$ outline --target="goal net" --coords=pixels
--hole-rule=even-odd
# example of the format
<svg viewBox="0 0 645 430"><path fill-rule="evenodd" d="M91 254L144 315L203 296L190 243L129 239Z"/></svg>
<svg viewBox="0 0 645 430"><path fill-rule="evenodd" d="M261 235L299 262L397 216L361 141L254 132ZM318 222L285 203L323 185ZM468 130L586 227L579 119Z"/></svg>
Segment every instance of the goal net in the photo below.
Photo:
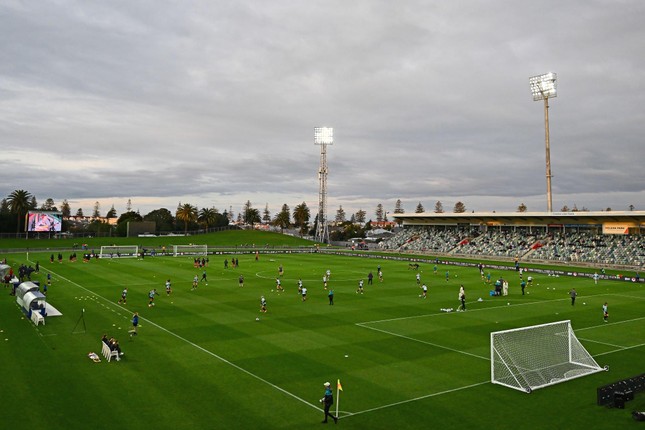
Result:
<svg viewBox="0 0 645 430"><path fill-rule="evenodd" d="M122 246L101 246L99 257L102 258L130 258L137 257L139 253L139 249L137 245L124 245Z"/></svg>
<svg viewBox="0 0 645 430"><path fill-rule="evenodd" d="M601 368L576 337L569 320L496 332L492 332L490 336L491 348L491 382L522 391L529 392L536 389L605 370Z"/></svg>
<svg viewBox="0 0 645 430"><path fill-rule="evenodd" d="M185 255L198 255L205 256L208 254L208 250L207 245L173 245L173 254L175 257Z"/></svg>

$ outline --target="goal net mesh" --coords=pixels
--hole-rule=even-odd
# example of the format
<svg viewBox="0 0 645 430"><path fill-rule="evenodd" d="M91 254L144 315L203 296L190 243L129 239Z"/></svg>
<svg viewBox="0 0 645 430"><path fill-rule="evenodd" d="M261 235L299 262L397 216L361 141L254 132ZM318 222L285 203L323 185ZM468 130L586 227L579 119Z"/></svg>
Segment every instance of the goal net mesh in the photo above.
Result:
<svg viewBox="0 0 645 430"><path fill-rule="evenodd" d="M491 382L526 392L604 370L598 364L579 341L573 331L570 320L491 333Z"/></svg>
<svg viewBox="0 0 645 430"><path fill-rule="evenodd" d="M125 245L121 246L101 246L99 257L102 258L130 258L138 256L139 250L137 245Z"/></svg>
<svg viewBox="0 0 645 430"><path fill-rule="evenodd" d="M207 245L173 245L173 254L175 257L185 255L197 255L206 256L208 253L208 249Z"/></svg>

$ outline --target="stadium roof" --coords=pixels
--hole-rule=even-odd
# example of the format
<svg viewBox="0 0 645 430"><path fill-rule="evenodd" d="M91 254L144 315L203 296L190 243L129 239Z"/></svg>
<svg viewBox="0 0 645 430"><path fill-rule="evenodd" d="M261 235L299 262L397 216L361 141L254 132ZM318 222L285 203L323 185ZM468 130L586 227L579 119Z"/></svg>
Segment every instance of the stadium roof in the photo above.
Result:
<svg viewBox="0 0 645 430"><path fill-rule="evenodd" d="M485 224L517 226L578 225L601 225L607 223L623 223L635 226L645 226L645 211L599 211L595 212L508 212L434 213L429 212L419 213L392 214L394 218L402 221L404 225L447 225L470 224Z"/></svg>

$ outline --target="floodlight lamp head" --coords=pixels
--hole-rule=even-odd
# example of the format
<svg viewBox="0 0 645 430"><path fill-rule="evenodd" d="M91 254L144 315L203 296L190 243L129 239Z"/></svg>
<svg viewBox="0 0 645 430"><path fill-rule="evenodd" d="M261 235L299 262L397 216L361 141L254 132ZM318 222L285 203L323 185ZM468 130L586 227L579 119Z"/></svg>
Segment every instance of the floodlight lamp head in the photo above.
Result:
<svg viewBox="0 0 645 430"><path fill-rule="evenodd" d="M529 79L530 86L534 101L542 100L554 97L557 97L557 77L556 73L550 72L545 74L531 77Z"/></svg>
<svg viewBox="0 0 645 430"><path fill-rule="evenodd" d="M333 144L333 128L325 127L315 127L314 130L314 145L329 145Z"/></svg>

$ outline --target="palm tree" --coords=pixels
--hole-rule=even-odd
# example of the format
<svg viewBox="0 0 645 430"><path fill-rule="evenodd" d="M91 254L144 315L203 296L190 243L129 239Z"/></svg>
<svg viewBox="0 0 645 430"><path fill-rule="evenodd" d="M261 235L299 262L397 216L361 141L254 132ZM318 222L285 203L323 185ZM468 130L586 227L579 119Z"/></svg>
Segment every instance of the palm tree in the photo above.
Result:
<svg viewBox="0 0 645 430"><path fill-rule="evenodd" d="M281 229L282 233L286 227L287 229L290 225L290 210L287 204L283 204L281 211L275 216L273 223L275 226L279 226Z"/></svg>
<svg viewBox="0 0 645 430"><path fill-rule="evenodd" d="M199 212L197 219L200 222L204 224L207 229L216 224L218 211L214 208L202 208Z"/></svg>
<svg viewBox="0 0 645 430"><path fill-rule="evenodd" d="M260 214L258 209L252 207L250 200L248 200L244 205L242 216L244 223L248 225L252 228L255 223L261 222Z"/></svg>
<svg viewBox="0 0 645 430"><path fill-rule="evenodd" d="M301 236L306 231L307 227L310 217L310 211L306 203L303 200L302 204L297 205L293 210L294 225L300 229Z"/></svg>
<svg viewBox="0 0 645 430"><path fill-rule="evenodd" d="M14 190L8 197L7 202L9 206L11 213L15 214L18 220L17 227L17 233L19 233L21 225L21 220L30 208L31 201L33 197L28 191L22 190Z"/></svg>
<svg viewBox="0 0 645 430"><path fill-rule="evenodd" d="M197 221L197 208L190 204L184 204L177 207L176 218L179 220L184 222L185 226L185 234L187 234L188 223Z"/></svg>

